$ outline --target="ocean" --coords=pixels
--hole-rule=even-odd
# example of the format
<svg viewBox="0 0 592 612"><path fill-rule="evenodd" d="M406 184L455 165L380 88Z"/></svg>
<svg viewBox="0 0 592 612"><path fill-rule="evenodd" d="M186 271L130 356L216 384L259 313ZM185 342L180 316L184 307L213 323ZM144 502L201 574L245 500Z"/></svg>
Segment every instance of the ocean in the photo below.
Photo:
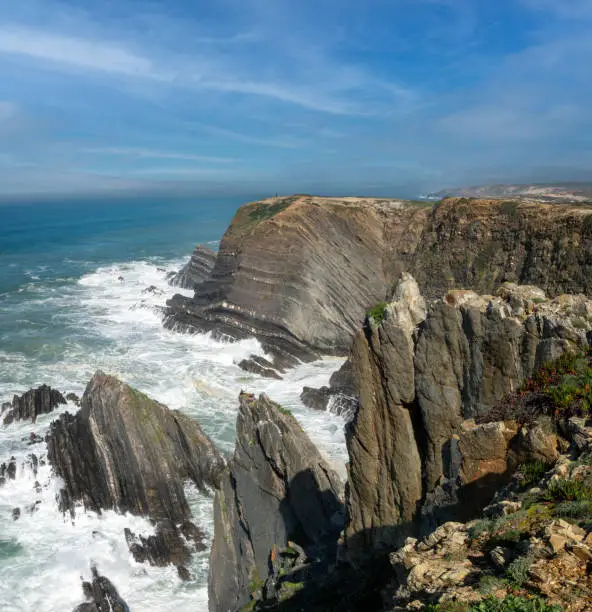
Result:
<svg viewBox="0 0 592 612"><path fill-rule="evenodd" d="M233 451L239 390L265 392L291 410L320 449L343 476L346 457L342 419L330 413L308 410L298 399L303 385L322 386L342 361L330 358L295 368L281 381L269 381L244 372L236 365L245 355L262 350L256 339L224 344L204 334L178 334L162 327L162 306L179 289L168 286L167 274L183 267L197 242L217 246L240 201L227 199L145 198L0 204L0 403L44 382L65 393L81 393L97 369L117 376L166 405L196 418L228 458ZM134 562L125 542L124 527L146 534L154 530L146 519L110 511L99 514L78 509L74 520L58 511L56 496L61 485L45 461L46 444L26 445L31 432L44 436L59 411L30 423L0 424L0 463L16 456L18 467L16 477L0 488L0 610L65 612L84 602L80 580L89 578L92 563L114 583L132 611L207 611L208 551L194 555L190 567L192 581L181 582L174 567L158 568ZM212 538L212 497L187 487L195 522ZM42 459L36 475L24 462L32 452ZM20 508L20 519L13 519L13 509ZM77 408L71 403L62 409L75 412Z"/></svg>

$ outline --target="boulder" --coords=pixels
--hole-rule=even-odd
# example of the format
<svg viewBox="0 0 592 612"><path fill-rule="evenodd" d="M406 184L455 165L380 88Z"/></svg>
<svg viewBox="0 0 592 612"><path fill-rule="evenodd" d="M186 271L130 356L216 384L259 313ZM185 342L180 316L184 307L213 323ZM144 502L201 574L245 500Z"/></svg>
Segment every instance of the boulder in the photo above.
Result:
<svg viewBox="0 0 592 612"><path fill-rule="evenodd" d="M337 538L343 526L342 487L338 477L321 456L293 416L262 394L258 400L248 394L241 394L237 425L237 439L234 455L216 492L214 507L215 530L210 559L209 588L209 609L214 612L238 609L253 599L264 597L278 567L279 554L294 541L296 551L300 546L308 557L326 559L334 556Z"/></svg>
<svg viewBox="0 0 592 612"><path fill-rule="evenodd" d="M7 425L15 421L28 420L35 422L38 416L42 414L47 414L51 412L58 406L62 404L66 404L66 400L60 392L46 385L43 385L35 389L31 389L21 396L15 395L11 404L4 404L2 412L4 425Z"/></svg>

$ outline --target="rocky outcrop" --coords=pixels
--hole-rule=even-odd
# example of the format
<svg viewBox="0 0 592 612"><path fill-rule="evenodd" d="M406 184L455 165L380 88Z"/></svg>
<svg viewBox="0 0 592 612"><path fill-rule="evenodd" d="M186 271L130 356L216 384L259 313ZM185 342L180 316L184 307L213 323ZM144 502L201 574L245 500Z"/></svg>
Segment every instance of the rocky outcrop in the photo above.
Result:
<svg viewBox="0 0 592 612"><path fill-rule="evenodd" d="M55 471L64 481L60 502L63 510L74 513L76 502L81 501L88 510L112 509L150 517L157 525L157 537L164 531L170 543L176 535L175 543L168 547L170 558L177 558L176 549L184 549L177 527L191 520L191 514L183 488L185 481L192 481L200 488L217 485L225 463L212 442L194 420L155 401L111 376L98 372L88 384L81 402L81 410L74 416L67 413L52 424L48 438L48 457Z"/></svg>
<svg viewBox="0 0 592 612"><path fill-rule="evenodd" d="M5 403L2 408L3 424L7 425L15 421L28 420L35 422L38 416L42 414L47 414L51 412L58 406L67 403L66 400L60 392L46 385L43 385L35 389L31 389L21 396L14 395L12 403Z"/></svg>
<svg viewBox="0 0 592 612"><path fill-rule="evenodd" d="M396 547L422 523L425 530L445 519L463 518L486 503L520 460L552 458L557 452L555 438L535 426L523 433L515 422L476 425L468 420L483 415L538 368L569 349L581 349L588 345L588 335L592 327L592 303L583 296L561 296L549 301L538 288L505 284L496 297L481 296L469 291L452 291L425 312L415 282L406 276L395 293L395 299L377 316L381 321L370 318L365 328L356 335L351 361L360 393L359 411L346 432L350 457L348 488L348 523L346 531L351 558L375 549Z"/></svg>
<svg viewBox="0 0 592 612"><path fill-rule="evenodd" d="M488 597L509 598L507 607L522 609L521 601L535 608L533 593L538 595L541 603L558 605L560 610L589 611L592 598L592 582L589 568L592 561L592 535L590 531L589 514L592 501L584 501L585 495L592 496L592 469L585 461L575 461L566 455L558 456L555 466L544 464L537 478L518 470L508 486L498 492L495 504L485 509L485 516L469 523L447 522L424 538L409 538L400 549L389 554L394 576L389 588L384 590L385 608L394 610L421 609L428 604L454 605L454 609L462 610ZM581 502L567 501L568 490L582 491Z"/></svg>
<svg viewBox="0 0 592 612"><path fill-rule="evenodd" d="M237 426L237 441L234 455L216 493L214 508L215 530L210 560L209 587L209 609L213 612L233 610L261 598L272 598L279 572L281 559L284 555L293 556L297 566L309 558L326 559L335 554L336 539L343 526L342 487L338 477L319 454L294 417L263 394L257 399L247 394L241 394Z"/></svg>
<svg viewBox="0 0 592 612"><path fill-rule="evenodd" d="M131 612L125 601L121 598L115 587L110 580L105 577L100 575L95 566L92 569L92 582L83 582L83 589L84 595L87 601L76 608L73 612Z"/></svg>
<svg viewBox="0 0 592 612"><path fill-rule="evenodd" d="M296 196L251 203L240 208L223 238L210 279L198 286L193 298L175 296L168 304L167 326L181 330L212 331L221 337L240 338L256 336L279 365L293 365L296 358L310 360L320 353L346 355L367 310L391 295L393 286L402 271L414 275L426 300L437 299L450 289L461 288L490 294L505 282L537 285L550 295L592 292L592 215L589 208L527 201L448 199L432 206L393 200Z"/></svg>
<svg viewBox="0 0 592 612"><path fill-rule="evenodd" d="M168 281L170 285L186 289L195 289L197 285L207 280L213 270L216 258L216 252L209 248L203 245L197 245L192 254L190 261L177 273L172 275Z"/></svg>

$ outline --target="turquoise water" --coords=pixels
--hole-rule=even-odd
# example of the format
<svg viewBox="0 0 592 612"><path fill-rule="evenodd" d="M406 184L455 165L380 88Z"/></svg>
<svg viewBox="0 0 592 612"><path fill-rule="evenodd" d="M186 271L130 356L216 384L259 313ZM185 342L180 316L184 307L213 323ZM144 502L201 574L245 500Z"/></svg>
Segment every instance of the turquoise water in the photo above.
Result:
<svg viewBox="0 0 592 612"><path fill-rule="evenodd" d="M236 362L253 352L262 353L258 342L253 339L233 344L218 343L206 335L182 335L162 328L162 309L167 299L180 290L167 285L167 273L178 270L187 260L196 243L208 243L215 248L240 202L231 200L145 199L132 200L28 203L0 205L0 402L45 382L64 392L81 393L97 368L116 375L165 404L195 417L228 457L233 449L237 401L240 388L263 391L290 408L316 443L342 473L345 457L342 420L334 415L304 409L298 397L303 385L323 385L341 362L328 359L296 368L282 381L264 380L239 370ZM31 432L44 436L55 414L41 417L36 424L20 423L0 427L0 463L14 455L18 463L17 478L0 489L0 610L62 612L82 602L81 576L88 578L92 562L112 580L134 611L189 610L200 612L207 609L208 552L195 555L190 568L193 580L181 583L174 568L155 568L135 563L128 551L123 534L124 527L147 534L153 529L144 519L108 512L100 516L78 509L74 522L60 513L55 502L60 484L45 464L34 475L25 460L32 451L43 459L47 445L27 446L25 441ZM187 491L195 521L212 537L212 499L188 487ZM21 519L13 520L12 509L21 508Z"/></svg>

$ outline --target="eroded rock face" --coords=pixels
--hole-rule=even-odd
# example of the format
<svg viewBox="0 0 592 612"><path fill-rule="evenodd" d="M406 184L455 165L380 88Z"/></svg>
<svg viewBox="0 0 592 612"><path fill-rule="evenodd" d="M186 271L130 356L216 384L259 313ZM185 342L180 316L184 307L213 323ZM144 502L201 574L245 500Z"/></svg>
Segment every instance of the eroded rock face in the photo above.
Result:
<svg viewBox="0 0 592 612"><path fill-rule="evenodd" d="M203 245L196 245L189 262L176 274L169 279L169 285L186 289L193 289L208 278L213 270L216 258L216 252L209 248Z"/></svg>
<svg viewBox="0 0 592 612"><path fill-rule="evenodd" d="M46 385L43 385L35 389L31 389L21 396L13 396L12 404L6 403L3 407L2 413L4 426L16 421L25 420L35 421L40 414L47 414L51 412L59 405L66 404L66 400L60 392Z"/></svg>
<svg viewBox="0 0 592 612"><path fill-rule="evenodd" d="M423 323L419 314L407 317L409 297L399 295L386 309L381 325L371 321L356 337L351 358L360 393L360 408L346 435L350 455L347 536L353 557L373 548L398 546L422 522L426 530L443 520L462 519L484 505L518 462L528 459L552 459L557 453L556 439L535 426L521 432L515 423L483 423L479 425L467 420L484 414L542 365L558 357L564 350L585 348L592 325L592 303L583 296L561 296L549 301L539 289L505 284L497 297L478 295L470 291L453 291L431 306Z"/></svg>
<svg viewBox="0 0 592 612"><path fill-rule="evenodd" d="M390 295L394 284L402 271L412 273L426 299L436 299L454 288L470 289L480 293L492 293L504 282L537 285L550 295L592 292L592 216L588 208L526 201L449 198L431 208L395 200L296 196L246 204L237 212L222 241L212 276L198 287L192 299L176 296L169 303L167 326L187 330L210 331L233 338L258 337L267 351L286 365L295 364L294 358L313 359L320 353L346 355L367 310Z"/></svg>
<svg viewBox="0 0 592 612"><path fill-rule="evenodd" d="M216 612L238 609L264 588L278 554L291 540L303 548L307 555L326 557L334 552L337 537L343 526L342 486L338 478L302 430L296 419L263 394L258 399L242 393L237 422L237 439L234 457L223 477L215 498L215 531L210 560L209 589L209 610Z"/></svg>
<svg viewBox="0 0 592 612"><path fill-rule="evenodd" d="M425 304L413 279L406 274L398 287L395 300L386 307L382 324L377 325L373 319L355 338L351 357L359 387L360 407L353 422L348 426L346 438L350 460L348 467L348 546L350 550L397 546L412 529L418 505L422 498L421 458L420 451L422 440L418 439L417 422L420 417L419 408L415 400L413 357L414 353L414 330L425 318ZM381 529L375 530L371 527L381 525Z"/></svg>
<svg viewBox="0 0 592 612"><path fill-rule="evenodd" d="M183 488L184 481L192 481L200 488L217 485L225 463L218 451L196 421L153 400L111 376L98 372L89 383L83 396L81 410L74 416L67 413L52 424L48 439L48 457L57 475L63 478L65 486L61 493L61 508L74 513L74 503L81 500L86 508L97 511L112 509L147 516L157 522L165 521L174 528L191 519L191 514Z"/></svg>

